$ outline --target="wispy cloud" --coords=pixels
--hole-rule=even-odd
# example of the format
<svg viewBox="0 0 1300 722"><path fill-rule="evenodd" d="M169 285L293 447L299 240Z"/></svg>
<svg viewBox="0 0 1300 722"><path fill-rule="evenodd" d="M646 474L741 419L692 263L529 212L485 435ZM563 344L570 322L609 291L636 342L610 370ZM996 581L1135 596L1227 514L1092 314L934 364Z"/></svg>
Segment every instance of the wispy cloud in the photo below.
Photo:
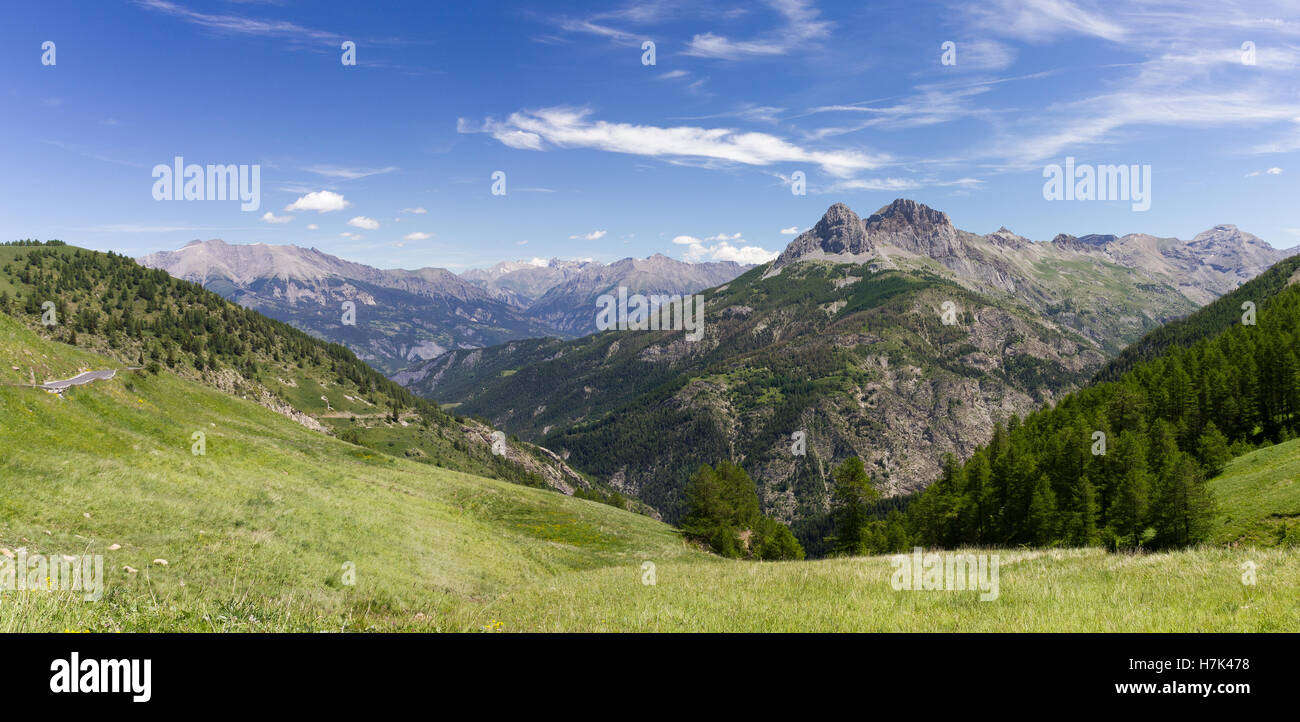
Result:
<svg viewBox="0 0 1300 722"><path fill-rule="evenodd" d="M779 163L805 163L817 166L835 176L848 176L858 171L876 168L888 162L888 156L868 154L857 150L822 150L802 147L771 134L723 128L705 128L688 126L664 127L592 120L590 109L554 107L513 113L505 121L487 120L480 129L509 147L539 151L555 148L585 148L636 155L674 159L698 159L763 166ZM473 132L472 128L462 120L458 125L459 132Z"/></svg>
<svg viewBox="0 0 1300 722"><path fill-rule="evenodd" d="M962 3L962 8L970 14L977 26L1032 43L1044 43L1060 36L1072 34L1097 37L1116 42L1124 41L1130 36L1124 24L1106 17L1100 9L1085 7L1068 0L993 0L980 3Z"/></svg>
<svg viewBox="0 0 1300 722"><path fill-rule="evenodd" d="M400 168L393 166L372 169L368 168L352 168L324 165L317 165L303 169L311 172L326 177L344 180L354 180L366 177L394 172Z"/></svg>
<svg viewBox="0 0 1300 722"><path fill-rule="evenodd" d="M828 35L834 24L820 18L820 11L807 0L768 0L767 4L780 16L780 25L769 32L748 40L737 40L710 32L695 35L688 44L684 54L692 56L732 60L785 55L797 48Z"/></svg>
<svg viewBox="0 0 1300 722"><path fill-rule="evenodd" d="M165 14L216 33L253 36L303 42L314 42L338 44L346 38L336 33L305 27L292 22L277 20L264 20L235 15L202 13L165 0L136 0L136 5Z"/></svg>

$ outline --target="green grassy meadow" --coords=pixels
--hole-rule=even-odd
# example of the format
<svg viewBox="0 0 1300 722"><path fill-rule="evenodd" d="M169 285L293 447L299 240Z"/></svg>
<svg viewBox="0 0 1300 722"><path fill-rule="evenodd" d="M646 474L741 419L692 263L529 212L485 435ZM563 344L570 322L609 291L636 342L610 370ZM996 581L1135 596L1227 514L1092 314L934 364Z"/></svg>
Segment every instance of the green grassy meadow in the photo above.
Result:
<svg viewBox="0 0 1300 722"><path fill-rule="evenodd" d="M1254 546L1288 546L1300 554L1300 439L1256 450L1232 460L1224 472L1209 483L1219 504L1219 519L1213 540L1218 544Z"/></svg>
<svg viewBox="0 0 1300 722"><path fill-rule="evenodd" d="M1262 468L1294 470L1300 448L1286 443L1236 460L1215 484L1221 496L1241 490L1241 503L1228 507L1224 533L1241 544L1163 554L1113 555L1097 550L1000 550L999 600L980 603L977 592L895 592L889 584L892 567L887 557L770 563L725 560L702 552L667 525L599 503L446 470L349 444L313 431L263 407L171 375L122 371L113 379L71 389L62 397L20 385L34 372L38 381L121 365L36 335L6 316L0 320L0 548L52 555L102 554L105 558L105 596L92 604L74 592L0 591L0 631L696 631L1300 631L1300 555L1292 548L1255 548L1259 516L1295 508L1294 484L1279 486ZM1241 584L1242 564L1256 564L1257 585ZM197 431L205 433L205 455L191 453ZM346 562L355 566L355 584L344 584ZM655 564L655 584L646 584L646 561Z"/></svg>

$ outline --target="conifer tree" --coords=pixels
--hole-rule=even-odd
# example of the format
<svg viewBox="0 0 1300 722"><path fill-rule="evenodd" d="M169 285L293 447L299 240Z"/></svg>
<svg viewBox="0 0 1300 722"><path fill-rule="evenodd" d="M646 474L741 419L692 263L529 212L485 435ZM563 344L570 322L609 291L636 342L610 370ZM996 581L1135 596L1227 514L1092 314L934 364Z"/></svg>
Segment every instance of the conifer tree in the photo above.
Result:
<svg viewBox="0 0 1300 722"><path fill-rule="evenodd" d="M835 483L832 499L832 515L834 520L836 540L835 549L837 553L849 555L864 553L863 534L867 524L870 506L879 496L873 486L860 458L853 456L847 458L833 472Z"/></svg>

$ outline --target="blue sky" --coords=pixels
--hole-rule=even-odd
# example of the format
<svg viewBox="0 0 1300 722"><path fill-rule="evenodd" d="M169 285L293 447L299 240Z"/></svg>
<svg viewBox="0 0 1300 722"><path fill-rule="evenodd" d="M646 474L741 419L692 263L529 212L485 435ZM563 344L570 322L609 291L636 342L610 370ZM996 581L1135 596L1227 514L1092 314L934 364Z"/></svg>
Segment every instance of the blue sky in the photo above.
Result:
<svg viewBox="0 0 1300 722"><path fill-rule="evenodd" d="M1187 238L1218 223L1234 223L1281 248L1300 244L1296 153L1300 150L1300 11L1294 3L1042 0L969 2L659 1L621 3L309 2L305 0L52 0L7 4L0 27L0 135L0 238L48 238L133 255L179 247L193 238L310 246L380 267L442 266L458 271L507 259L560 256L611 260L660 252L683 259L763 260L839 201L865 215L900 196L949 212L958 227L983 233L1006 227L1039 241L1058 234L1145 232ZM257 164L261 170L260 208L242 212L237 201L155 201L153 167L178 157L197 164ZM1138 212L1126 201L1046 201L1043 168L1071 156L1077 164L1151 165L1151 208ZM356 65L342 64L343 41L356 43ZM495 171L506 173L506 195L491 194ZM805 173L807 194L790 192L794 172ZM655 65L643 63L646 40L655 42ZM945 42L955 43L955 65L942 62ZM55 43L54 65L43 64L45 41Z"/></svg>

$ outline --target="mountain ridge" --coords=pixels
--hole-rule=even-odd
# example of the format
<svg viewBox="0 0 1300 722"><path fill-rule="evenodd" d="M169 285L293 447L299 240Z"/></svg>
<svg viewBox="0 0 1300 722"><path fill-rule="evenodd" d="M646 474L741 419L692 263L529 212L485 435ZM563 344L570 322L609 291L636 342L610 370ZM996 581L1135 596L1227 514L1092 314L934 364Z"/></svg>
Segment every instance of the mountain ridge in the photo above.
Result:
<svg viewBox="0 0 1300 722"><path fill-rule="evenodd" d="M687 263L657 253L645 259L625 258L608 265L594 261L502 262L488 269L473 269L460 276L444 268L380 269L334 256L319 250L291 245L233 244L213 239L189 242L179 250L151 253L137 259L146 267L164 269L173 276L199 284L227 298L330 341L342 343L384 373L392 374L455 349L484 347L517 339L551 336L569 338L595 331L595 298L619 285L644 294L687 294L730 280L748 268L732 262ZM355 316L345 318L344 303L352 302Z"/></svg>

